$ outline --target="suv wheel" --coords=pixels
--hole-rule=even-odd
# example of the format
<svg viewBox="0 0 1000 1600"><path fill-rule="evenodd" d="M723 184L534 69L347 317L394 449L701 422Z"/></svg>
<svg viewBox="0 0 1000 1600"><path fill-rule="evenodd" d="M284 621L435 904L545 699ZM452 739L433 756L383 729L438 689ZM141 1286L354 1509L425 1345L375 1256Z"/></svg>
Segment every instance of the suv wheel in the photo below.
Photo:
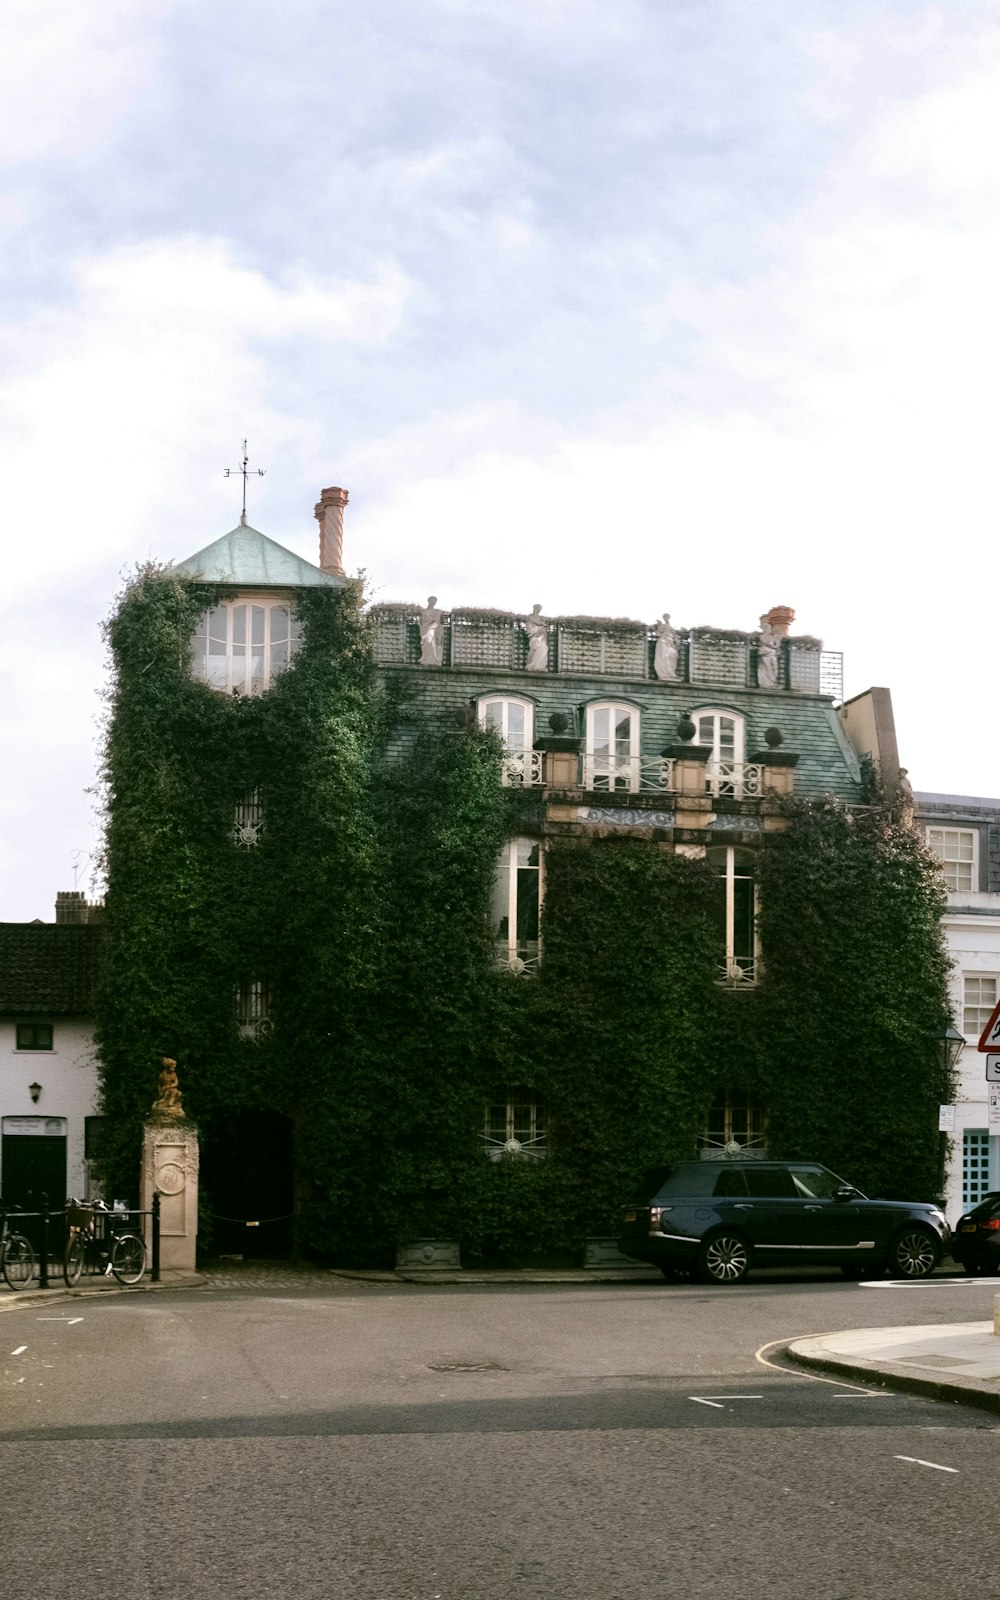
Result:
<svg viewBox="0 0 1000 1600"><path fill-rule="evenodd" d="M706 1240L702 1245L698 1255L697 1272L702 1281L728 1285L739 1281L746 1276L750 1266L750 1250L745 1240L738 1234L718 1233Z"/></svg>
<svg viewBox="0 0 1000 1600"><path fill-rule="evenodd" d="M911 1227L900 1233L893 1242L889 1251L888 1264L890 1274L913 1279L922 1278L930 1274L937 1265L939 1252L937 1244L932 1235L920 1227Z"/></svg>

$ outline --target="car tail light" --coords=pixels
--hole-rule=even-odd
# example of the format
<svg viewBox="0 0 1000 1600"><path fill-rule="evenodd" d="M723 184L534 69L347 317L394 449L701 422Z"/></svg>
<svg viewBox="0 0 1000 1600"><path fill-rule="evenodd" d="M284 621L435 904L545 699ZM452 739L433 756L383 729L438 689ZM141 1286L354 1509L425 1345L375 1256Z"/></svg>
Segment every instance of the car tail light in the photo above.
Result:
<svg viewBox="0 0 1000 1600"><path fill-rule="evenodd" d="M984 1222L980 1222L978 1226L981 1231L993 1231L1000 1230L1000 1218L993 1218Z"/></svg>

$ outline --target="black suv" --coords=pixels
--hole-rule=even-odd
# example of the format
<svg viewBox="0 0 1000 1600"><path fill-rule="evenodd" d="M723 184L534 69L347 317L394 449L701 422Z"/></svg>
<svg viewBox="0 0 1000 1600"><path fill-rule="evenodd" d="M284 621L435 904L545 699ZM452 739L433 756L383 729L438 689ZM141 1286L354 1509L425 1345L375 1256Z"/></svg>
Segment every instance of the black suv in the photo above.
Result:
<svg viewBox="0 0 1000 1600"><path fill-rule="evenodd" d="M679 1271L692 1271L704 1281L725 1284L739 1282L753 1265L834 1264L853 1277L878 1276L888 1268L891 1274L915 1280L932 1272L949 1243L950 1231L944 1214L934 1204L874 1200L817 1163L725 1159L685 1162L648 1171L636 1198L624 1211L619 1246L626 1255L658 1265L669 1279Z"/></svg>
<svg viewBox="0 0 1000 1600"><path fill-rule="evenodd" d="M976 1207L960 1218L953 1233L950 1248L952 1256L971 1274L986 1273L990 1275L1000 1273L1000 1192L990 1190Z"/></svg>

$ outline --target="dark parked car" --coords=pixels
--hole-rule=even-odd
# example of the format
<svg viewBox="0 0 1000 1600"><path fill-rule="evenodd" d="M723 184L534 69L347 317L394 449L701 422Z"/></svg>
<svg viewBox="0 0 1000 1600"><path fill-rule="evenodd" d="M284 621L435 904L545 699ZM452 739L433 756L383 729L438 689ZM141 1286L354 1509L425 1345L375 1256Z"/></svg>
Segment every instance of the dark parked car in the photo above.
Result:
<svg viewBox="0 0 1000 1600"><path fill-rule="evenodd" d="M994 1274L1000 1273L1000 1192L989 1192L978 1205L959 1219L953 1234L950 1247L951 1255L971 1274L985 1273Z"/></svg>
<svg viewBox="0 0 1000 1600"><path fill-rule="evenodd" d="M950 1231L944 1214L933 1203L870 1200L856 1188L818 1163L746 1160L704 1160L665 1166L648 1172L634 1201L624 1211L619 1245L624 1254L659 1265L667 1278L691 1270L705 1282L737 1283L753 1265L834 1264L853 1277L878 1276L888 1268L892 1275L915 1279L931 1273L949 1244Z"/></svg>

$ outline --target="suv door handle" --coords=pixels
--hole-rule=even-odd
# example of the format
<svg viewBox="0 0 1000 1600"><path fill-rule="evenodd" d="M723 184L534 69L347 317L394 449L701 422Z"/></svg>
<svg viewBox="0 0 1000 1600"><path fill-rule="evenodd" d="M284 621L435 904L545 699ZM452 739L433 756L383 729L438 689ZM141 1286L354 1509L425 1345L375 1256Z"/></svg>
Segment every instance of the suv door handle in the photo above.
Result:
<svg viewBox="0 0 1000 1600"><path fill-rule="evenodd" d="M752 1205L748 1203L736 1203L733 1209L736 1210L743 1211L752 1209Z"/></svg>
<svg viewBox="0 0 1000 1600"><path fill-rule="evenodd" d="M808 1204L803 1207L804 1211L817 1212L822 1211L822 1206L815 1204Z"/></svg>

